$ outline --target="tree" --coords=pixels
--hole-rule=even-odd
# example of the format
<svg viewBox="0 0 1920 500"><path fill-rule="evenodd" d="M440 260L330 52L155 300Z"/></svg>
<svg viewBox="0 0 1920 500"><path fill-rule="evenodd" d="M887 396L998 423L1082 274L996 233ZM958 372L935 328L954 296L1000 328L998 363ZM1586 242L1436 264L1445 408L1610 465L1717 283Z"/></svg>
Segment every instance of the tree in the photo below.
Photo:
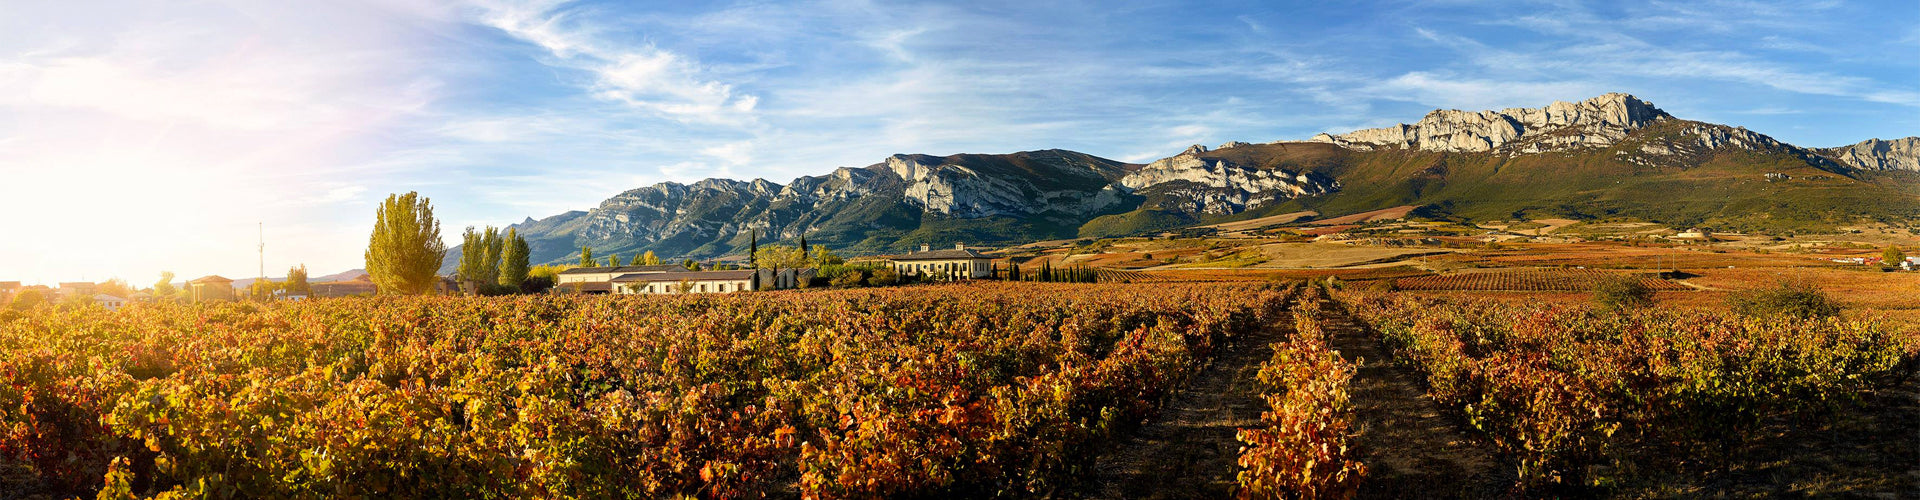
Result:
<svg viewBox="0 0 1920 500"><path fill-rule="evenodd" d="M476 286L488 282L484 280L488 274L486 262L488 253L484 234L473 227L468 225L463 232L461 258L456 270L456 276L468 286Z"/></svg>
<svg viewBox="0 0 1920 500"><path fill-rule="evenodd" d="M818 266L826 266L841 265L845 263L845 259L832 252L824 246L814 246L810 257L813 265Z"/></svg>
<svg viewBox="0 0 1920 500"><path fill-rule="evenodd" d="M156 298L170 297L176 294L177 292L171 281L175 278L175 274L169 271L162 271L161 278L153 287L153 293Z"/></svg>
<svg viewBox="0 0 1920 500"><path fill-rule="evenodd" d="M108 295L123 298L129 298L131 295L131 289L124 280L116 279L112 279L97 284L95 289L96 293Z"/></svg>
<svg viewBox="0 0 1920 500"><path fill-rule="evenodd" d="M772 268L777 271L783 268L794 268L805 267L808 263L808 256L797 247L782 245L771 245L758 251L754 259L759 266Z"/></svg>
<svg viewBox="0 0 1920 500"><path fill-rule="evenodd" d="M446 247L440 236L440 225L433 215L430 199L419 196L417 192L410 192L404 195L390 195L377 210L376 221L365 256L367 271L380 292L398 294L422 294L432 292L437 282L436 274L445 257Z"/></svg>
<svg viewBox="0 0 1920 500"><path fill-rule="evenodd" d="M579 267L596 267L597 263L594 259L592 249L591 247L582 247L579 259Z"/></svg>
<svg viewBox="0 0 1920 500"><path fill-rule="evenodd" d="M281 288L280 284L264 279L253 281L246 289L246 295L249 300L260 301L268 301L273 299L273 292Z"/></svg>
<svg viewBox="0 0 1920 500"><path fill-rule="evenodd" d="M698 271L702 269L699 263L692 259L687 259L683 261L682 266L691 271Z"/></svg>
<svg viewBox="0 0 1920 500"><path fill-rule="evenodd" d="M501 257L503 252L503 242L501 234L497 228L489 226L481 233L480 246L484 251L479 268L476 271L476 282L482 285L490 285L498 282Z"/></svg>
<svg viewBox="0 0 1920 500"><path fill-rule="evenodd" d="M303 263L296 267L290 268L283 288L289 295L296 295L311 296L311 286L308 280L308 272Z"/></svg>
<svg viewBox="0 0 1920 500"><path fill-rule="evenodd" d="M750 229L750 244L748 253L749 267L758 269L758 264L754 261L759 254L759 248L757 244L757 230Z"/></svg>
<svg viewBox="0 0 1920 500"><path fill-rule="evenodd" d="M1882 252L1882 265L1888 267L1896 267L1907 258L1903 251L1896 245L1891 245Z"/></svg>
<svg viewBox="0 0 1920 500"><path fill-rule="evenodd" d="M40 290L33 289L29 289L16 293L9 307L16 311L25 311L46 303L46 298Z"/></svg>
<svg viewBox="0 0 1920 500"><path fill-rule="evenodd" d="M504 238L499 270L498 284L520 290L529 277L530 269L530 248L527 242L517 234L517 229L510 228Z"/></svg>
<svg viewBox="0 0 1920 500"><path fill-rule="evenodd" d="M616 254L609 257L607 261L607 267L618 267L620 263Z"/></svg>
<svg viewBox="0 0 1920 500"><path fill-rule="evenodd" d="M807 241L804 233L800 235L798 245L800 249L803 253L811 254L811 248Z"/></svg>
<svg viewBox="0 0 1920 500"><path fill-rule="evenodd" d="M641 265L652 266L661 265L661 259L652 251L650 250L635 258L640 261Z"/></svg>

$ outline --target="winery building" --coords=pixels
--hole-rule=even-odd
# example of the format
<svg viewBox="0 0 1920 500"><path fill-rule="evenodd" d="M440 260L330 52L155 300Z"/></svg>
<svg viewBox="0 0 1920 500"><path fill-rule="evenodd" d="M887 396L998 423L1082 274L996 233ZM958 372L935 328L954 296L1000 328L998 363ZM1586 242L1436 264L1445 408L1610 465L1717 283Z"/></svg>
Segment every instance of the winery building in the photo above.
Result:
<svg viewBox="0 0 1920 500"><path fill-rule="evenodd" d="M797 285L798 273L793 269L783 269L778 272L768 269L746 270L691 271L629 274L612 279L614 293L627 294L731 293L736 292L791 288Z"/></svg>
<svg viewBox="0 0 1920 500"><path fill-rule="evenodd" d="M932 277L943 277L961 279L992 278L992 258L971 249L966 248L964 244L956 244L952 250L931 250L929 245L922 245L920 251L892 257L891 259L893 269L902 275L912 275Z"/></svg>

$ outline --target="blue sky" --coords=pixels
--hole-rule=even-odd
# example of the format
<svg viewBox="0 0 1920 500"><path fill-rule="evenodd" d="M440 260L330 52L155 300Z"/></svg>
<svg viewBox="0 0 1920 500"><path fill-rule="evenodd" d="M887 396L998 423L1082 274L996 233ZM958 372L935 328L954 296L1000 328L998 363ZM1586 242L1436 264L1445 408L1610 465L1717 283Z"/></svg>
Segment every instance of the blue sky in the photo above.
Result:
<svg viewBox="0 0 1920 500"><path fill-rule="evenodd" d="M0 198L36 211L0 223L13 240L0 247L0 280L53 281L118 277L144 285L158 274L254 276L256 224L265 223L269 275L304 261L318 274L358 267L374 205L388 193L417 190L433 198L450 239L465 225L499 224L593 206L611 194L656 182L721 176L775 180L874 163L893 153L943 154L1065 148L1128 161L1151 161L1195 143L1262 142L1413 121L1434 108L1534 107L1616 91L1630 92L1684 118L1739 125L1808 147L1920 134L1920 3L1911 2L1031 2L624 2L357 0L307 2L13 1L0 2Z"/></svg>

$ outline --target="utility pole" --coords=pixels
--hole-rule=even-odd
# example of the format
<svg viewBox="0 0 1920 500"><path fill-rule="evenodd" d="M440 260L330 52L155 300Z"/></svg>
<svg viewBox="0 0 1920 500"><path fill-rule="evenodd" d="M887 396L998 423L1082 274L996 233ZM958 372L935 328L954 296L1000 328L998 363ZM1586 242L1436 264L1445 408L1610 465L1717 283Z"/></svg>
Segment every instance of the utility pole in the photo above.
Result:
<svg viewBox="0 0 1920 500"><path fill-rule="evenodd" d="M264 270L264 222L258 222L258 232L259 272L259 277L261 281L266 281L266 276Z"/></svg>

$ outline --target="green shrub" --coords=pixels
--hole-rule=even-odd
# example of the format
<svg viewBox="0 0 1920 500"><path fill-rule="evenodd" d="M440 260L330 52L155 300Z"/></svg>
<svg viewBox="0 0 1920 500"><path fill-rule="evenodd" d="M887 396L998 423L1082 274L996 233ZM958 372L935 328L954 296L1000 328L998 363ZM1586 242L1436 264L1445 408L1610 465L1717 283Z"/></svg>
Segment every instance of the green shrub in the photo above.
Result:
<svg viewBox="0 0 1920 500"><path fill-rule="evenodd" d="M1593 300L1598 307L1609 310L1625 310L1643 308L1653 304L1654 290L1647 286L1640 277L1628 275L1617 275L1600 280L1593 288Z"/></svg>
<svg viewBox="0 0 1920 500"><path fill-rule="evenodd" d="M852 270L848 272L842 272L835 276L829 279L829 284L834 287L855 287L862 286L866 280L865 272L857 270Z"/></svg>
<svg viewBox="0 0 1920 500"><path fill-rule="evenodd" d="M873 271L871 276L867 280L868 284L874 286L891 286L900 283L900 276L895 270L882 268Z"/></svg>
<svg viewBox="0 0 1920 500"><path fill-rule="evenodd" d="M1838 302L1812 283L1802 279L1788 279L1768 288L1738 292L1728 298L1729 306L1738 314L1756 317L1783 316L1807 319L1833 317L1838 315L1842 309Z"/></svg>

